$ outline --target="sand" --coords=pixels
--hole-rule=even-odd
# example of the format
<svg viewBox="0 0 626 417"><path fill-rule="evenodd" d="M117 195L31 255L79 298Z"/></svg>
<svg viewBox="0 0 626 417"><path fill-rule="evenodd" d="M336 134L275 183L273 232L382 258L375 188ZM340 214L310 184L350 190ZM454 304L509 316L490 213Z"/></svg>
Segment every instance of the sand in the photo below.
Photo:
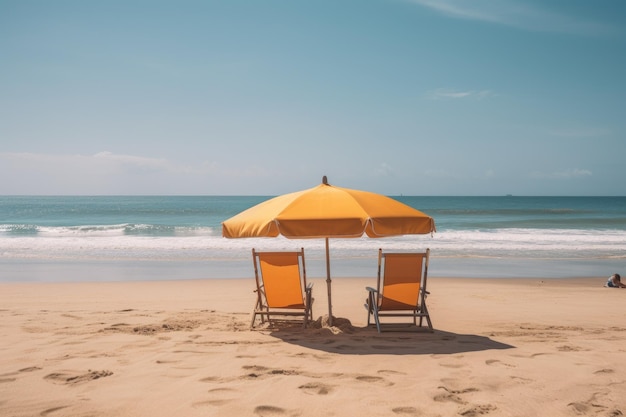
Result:
<svg viewBox="0 0 626 417"><path fill-rule="evenodd" d="M0 416L467 416L620 416L626 413L626 289L603 289L604 279L462 279L430 278L428 304L436 332L397 331L378 334L374 328L366 327L365 286L374 284L371 279L341 278L333 281L335 328L306 328L283 322L249 331L250 314L254 301L252 279L141 282L0 284ZM314 289L314 318L327 314L325 281L317 278Z"/></svg>

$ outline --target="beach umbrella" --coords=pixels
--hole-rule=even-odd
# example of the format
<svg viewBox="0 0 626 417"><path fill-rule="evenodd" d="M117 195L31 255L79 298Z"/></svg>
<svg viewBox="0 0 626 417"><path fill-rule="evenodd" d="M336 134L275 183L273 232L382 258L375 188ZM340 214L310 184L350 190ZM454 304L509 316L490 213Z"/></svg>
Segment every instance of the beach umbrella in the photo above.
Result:
<svg viewBox="0 0 626 417"><path fill-rule="evenodd" d="M420 211L389 197L371 192L350 189L330 185L325 175L321 184L312 188L275 197L258 204L230 218L222 223L222 235L227 238L276 237L280 235L290 239L317 238L325 238L329 325L332 325L331 284L329 238L354 238L366 235L371 238L377 238L413 234L427 234L435 231L434 219Z"/></svg>

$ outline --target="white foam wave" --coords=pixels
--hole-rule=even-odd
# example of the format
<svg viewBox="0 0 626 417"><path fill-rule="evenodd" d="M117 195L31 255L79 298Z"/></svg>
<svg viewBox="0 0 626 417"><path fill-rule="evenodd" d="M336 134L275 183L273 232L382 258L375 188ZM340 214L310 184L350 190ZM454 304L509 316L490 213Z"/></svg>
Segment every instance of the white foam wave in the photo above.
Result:
<svg viewBox="0 0 626 417"><path fill-rule="evenodd" d="M215 236L215 229L211 227L195 227L173 226L146 224L137 224L123 223L125 224L101 225L59 226L40 226L20 224L8 224L0 225L0 237L6 237L30 235L44 238L83 237L83 238L125 236L127 235L148 236Z"/></svg>
<svg viewBox="0 0 626 417"><path fill-rule="evenodd" d="M290 240L285 238L227 239L215 235L212 228L174 230L170 236L133 234L128 232L128 225L117 225L100 228L88 226L73 228L42 228L36 236L0 236L0 258L42 259L167 259L182 260L243 259L248 257L252 247L264 250L290 250L305 247L309 257L321 258L325 257L325 244L323 239ZM626 253L626 231L561 230L527 229L501 229L494 231L442 231L433 235L409 236L380 239L359 238L355 239L330 239L330 249L334 258L370 258L381 247L388 251L414 251L430 248L434 257L463 258L527 258L624 258Z"/></svg>

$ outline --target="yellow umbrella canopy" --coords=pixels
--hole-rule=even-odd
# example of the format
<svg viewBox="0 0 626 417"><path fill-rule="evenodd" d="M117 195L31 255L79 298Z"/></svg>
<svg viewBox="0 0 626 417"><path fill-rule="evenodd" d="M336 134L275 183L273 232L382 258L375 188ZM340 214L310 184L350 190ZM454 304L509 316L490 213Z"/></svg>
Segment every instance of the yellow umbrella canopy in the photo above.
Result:
<svg viewBox="0 0 626 417"><path fill-rule="evenodd" d="M264 237L276 237L282 235L288 238L326 238L327 278L329 310L329 321L332 326L331 286L328 238L350 238L359 237L365 234L369 237L374 238L412 234L427 234L435 231L434 219L422 212L389 197L375 193L332 186L324 176L322 184L309 189L275 197L250 208L230 218L222 223L222 235L229 238Z"/></svg>

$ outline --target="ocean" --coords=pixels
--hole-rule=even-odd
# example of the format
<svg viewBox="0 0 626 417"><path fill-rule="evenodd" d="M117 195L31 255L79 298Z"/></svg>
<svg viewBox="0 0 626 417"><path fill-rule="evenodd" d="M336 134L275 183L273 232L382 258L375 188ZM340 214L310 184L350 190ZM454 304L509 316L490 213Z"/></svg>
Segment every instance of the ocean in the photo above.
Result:
<svg viewBox="0 0 626 417"><path fill-rule="evenodd" d="M251 247L263 250L290 250L305 247L308 277L325 277L324 241L320 239L289 240L284 238L228 239L221 237L221 222L243 210L269 198L263 196L0 196L0 281L103 281L220 278L253 278ZM507 278L514 277L538 277L553 278L607 276L613 273L625 273L626 259L626 197L457 197L391 196L435 218L437 232L431 235L404 236L380 239L330 239L332 277L376 277L377 248L389 251L415 251L431 248L430 276Z"/></svg>

